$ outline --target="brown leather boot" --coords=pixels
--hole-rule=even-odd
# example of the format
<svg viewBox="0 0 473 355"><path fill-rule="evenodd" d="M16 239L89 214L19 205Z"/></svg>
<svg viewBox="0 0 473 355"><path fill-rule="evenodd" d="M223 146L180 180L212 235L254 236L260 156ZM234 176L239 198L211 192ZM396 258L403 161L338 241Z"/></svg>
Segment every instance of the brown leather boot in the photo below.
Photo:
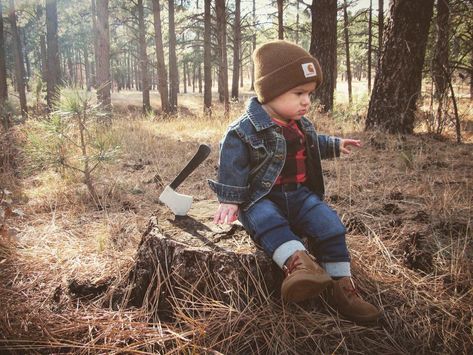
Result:
<svg viewBox="0 0 473 355"><path fill-rule="evenodd" d="M316 263L312 255L305 251L296 251L289 259L284 267L284 271L286 276L281 286L281 294L284 301L289 302L301 302L309 299L318 297L320 294L332 281L331 277Z"/></svg>
<svg viewBox="0 0 473 355"><path fill-rule="evenodd" d="M366 323L375 322L380 317L381 313L375 306L363 300L356 289L352 279L349 277L345 277L333 281L333 285L331 289L328 293L328 302L344 317L357 323Z"/></svg>

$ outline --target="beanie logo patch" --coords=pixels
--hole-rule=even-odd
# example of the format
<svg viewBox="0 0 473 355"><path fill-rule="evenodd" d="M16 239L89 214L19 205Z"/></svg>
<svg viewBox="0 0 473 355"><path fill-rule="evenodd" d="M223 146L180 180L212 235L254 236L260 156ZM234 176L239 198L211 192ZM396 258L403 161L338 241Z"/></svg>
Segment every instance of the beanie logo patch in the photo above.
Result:
<svg viewBox="0 0 473 355"><path fill-rule="evenodd" d="M317 73L315 67L313 63L304 63L302 64L301 64L304 74L305 77L308 78L317 76Z"/></svg>

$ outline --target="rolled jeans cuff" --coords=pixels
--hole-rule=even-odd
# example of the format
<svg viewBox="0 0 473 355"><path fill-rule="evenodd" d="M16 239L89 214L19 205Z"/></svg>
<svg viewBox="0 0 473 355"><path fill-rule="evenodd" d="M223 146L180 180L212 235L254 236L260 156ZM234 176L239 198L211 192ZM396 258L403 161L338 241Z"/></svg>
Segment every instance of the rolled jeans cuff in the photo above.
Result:
<svg viewBox="0 0 473 355"><path fill-rule="evenodd" d="M296 240L291 240L284 243L277 247L272 256L273 261L282 269L285 263L289 257L293 255L296 251L300 250L305 251L306 249L304 245L300 241Z"/></svg>
<svg viewBox="0 0 473 355"><path fill-rule="evenodd" d="M351 271L350 262L322 262L321 265L325 270L331 277L347 277L351 276Z"/></svg>

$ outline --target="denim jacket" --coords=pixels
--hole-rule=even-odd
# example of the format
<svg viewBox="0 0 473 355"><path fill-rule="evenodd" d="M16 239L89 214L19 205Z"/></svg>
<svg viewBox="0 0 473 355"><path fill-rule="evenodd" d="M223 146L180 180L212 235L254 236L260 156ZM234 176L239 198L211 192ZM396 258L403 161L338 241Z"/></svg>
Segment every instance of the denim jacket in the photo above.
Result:
<svg viewBox="0 0 473 355"><path fill-rule="evenodd" d="M230 125L220 144L220 150L218 176L218 181L208 180L209 186L217 195L219 202L238 204L243 211L247 210L255 203L269 193L284 166L286 155L286 144L281 127L274 123L255 97L252 97L249 102L246 110L242 116ZM313 125L307 118L303 117L297 123L306 138L306 170L308 178L306 185L322 199L324 194L324 186L321 163L321 159L337 157L340 155L340 138L317 134Z"/></svg>

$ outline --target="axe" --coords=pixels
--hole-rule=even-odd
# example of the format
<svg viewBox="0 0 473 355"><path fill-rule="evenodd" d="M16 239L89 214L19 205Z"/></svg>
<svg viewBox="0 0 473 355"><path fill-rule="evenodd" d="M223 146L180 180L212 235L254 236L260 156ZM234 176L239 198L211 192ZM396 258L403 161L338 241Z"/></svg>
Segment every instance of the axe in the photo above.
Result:
<svg viewBox="0 0 473 355"><path fill-rule="evenodd" d="M178 187L208 156L210 152L210 147L205 144L201 144L196 153L174 180L167 186L165 188L159 197L159 200L171 209L175 215L180 216L186 215L190 208L193 200L192 196L180 194L175 191Z"/></svg>

